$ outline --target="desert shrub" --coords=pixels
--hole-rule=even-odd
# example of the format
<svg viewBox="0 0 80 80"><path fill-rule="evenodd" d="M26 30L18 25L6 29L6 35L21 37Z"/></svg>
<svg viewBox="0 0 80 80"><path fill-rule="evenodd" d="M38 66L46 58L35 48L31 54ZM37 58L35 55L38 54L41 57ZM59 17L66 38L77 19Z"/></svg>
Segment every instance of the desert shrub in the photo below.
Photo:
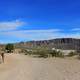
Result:
<svg viewBox="0 0 80 80"><path fill-rule="evenodd" d="M44 57L44 58L48 57L49 54L50 56L50 50L41 49L40 51L40 49L38 50L32 51L31 54L36 56L39 57Z"/></svg>
<svg viewBox="0 0 80 80"><path fill-rule="evenodd" d="M55 50L54 50L50 52L51 56L53 57L57 55L57 51Z"/></svg>
<svg viewBox="0 0 80 80"><path fill-rule="evenodd" d="M70 57L74 56L75 54L76 56L76 53L71 51L67 56Z"/></svg>
<svg viewBox="0 0 80 80"><path fill-rule="evenodd" d="M27 55L33 55L33 52L32 51L28 51L24 54Z"/></svg>
<svg viewBox="0 0 80 80"><path fill-rule="evenodd" d="M52 51L49 53L53 56L51 57L64 57L63 53L60 51L52 50L54 51Z"/></svg>
<svg viewBox="0 0 80 80"><path fill-rule="evenodd" d="M26 53L26 50L25 49L21 49L21 53Z"/></svg>
<svg viewBox="0 0 80 80"><path fill-rule="evenodd" d="M58 56L56 57L64 58L64 54L60 51L58 51Z"/></svg>
<svg viewBox="0 0 80 80"><path fill-rule="evenodd" d="M14 48L14 45L12 44L7 44L5 48L5 51L6 49L8 53L9 53L13 52Z"/></svg>
<svg viewBox="0 0 80 80"><path fill-rule="evenodd" d="M37 50L37 51L32 53L32 55L37 55L37 57L44 57L44 58L48 57L48 55L47 51L43 50Z"/></svg>
<svg viewBox="0 0 80 80"><path fill-rule="evenodd" d="M63 53L61 51L51 50L40 49L38 50L33 51L35 50L31 51L30 51L24 54L27 55L27 54L39 57L47 58L48 56L57 57L64 57Z"/></svg>

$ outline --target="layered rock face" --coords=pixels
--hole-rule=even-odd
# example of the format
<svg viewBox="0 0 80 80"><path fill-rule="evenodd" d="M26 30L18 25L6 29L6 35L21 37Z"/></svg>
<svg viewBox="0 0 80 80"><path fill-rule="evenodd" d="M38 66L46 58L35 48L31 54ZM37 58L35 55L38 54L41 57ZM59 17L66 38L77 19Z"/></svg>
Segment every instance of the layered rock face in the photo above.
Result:
<svg viewBox="0 0 80 80"><path fill-rule="evenodd" d="M35 48L40 47L46 47L51 49L52 48L60 49L67 50L80 50L80 39L68 38L59 38L50 40L37 41L33 41L25 42L21 42L14 45L18 48L32 48L37 47Z"/></svg>
<svg viewBox="0 0 80 80"><path fill-rule="evenodd" d="M75 50L79 50L80 48L80 39L67 38L63 38L59 39L54 39L53 42L55 44L53 44L55 48L62 49L67 50L65 49L69 50L70 49Z"/></svg>

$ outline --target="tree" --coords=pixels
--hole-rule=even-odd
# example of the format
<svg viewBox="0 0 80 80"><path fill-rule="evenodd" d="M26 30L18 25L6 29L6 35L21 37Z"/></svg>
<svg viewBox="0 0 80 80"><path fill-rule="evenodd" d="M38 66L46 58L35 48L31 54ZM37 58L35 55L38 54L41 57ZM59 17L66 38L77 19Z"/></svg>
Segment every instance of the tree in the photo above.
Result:
<svg viewBox="0 0 80 80"><path fill-rule="evenodd" d="M12 44L7 44L5 48L9 54L10 53L14 50L14 45Z"/></svg>

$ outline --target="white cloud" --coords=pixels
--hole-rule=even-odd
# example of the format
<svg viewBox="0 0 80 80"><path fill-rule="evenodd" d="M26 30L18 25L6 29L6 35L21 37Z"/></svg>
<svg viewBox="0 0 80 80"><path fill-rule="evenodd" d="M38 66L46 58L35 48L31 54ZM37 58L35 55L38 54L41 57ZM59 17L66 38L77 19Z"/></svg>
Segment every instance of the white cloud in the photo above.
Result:
<svg viewBox="0 0 80 80"><path fill-rule="evenodd" d="M17 20L13 21L9 21L5 22L0 22L0 31L3 31L14 30L21 26L25 24L24 22Z"/></svg>
<svg viewBox="0 0 80 80"><path fill-rule="evenodd" d="M25 25L26 23L22 21L18 20L16 20L14 21L0 22L0 35L3 39L0 38L1 39L0 42L4 43L5 42L13 42L18 41L22 41L26 40L24 41L31 40L45 40L57 38L79 38L80 40L80 31L79 33L80 29L80 28L74 28L71 30L69 30L69 33L64 33L66 32L60 29L52 29L38 30L19 30L20 27Z"/></svg>
<svg viewBox="0 0 80 80"><path fill-rule="evenodd" d="M26 39L27 40L28 39L33 40L37 40L50 39L51 38L56 34L62 31L58 29L50 29L48 30L26 30L16 31L2 32L0 34L2 33L4 36L8 36L13 37L20 39Z"/></svg>
<svg viewBox="0 0 80 80"><path fill-rule="evenodd" d="M47 30L26 30L16 31L2 32L2 34L0 33L2 35L10 37L10 38L15 38L15 40L24 40L22 41L26 40L24 41L31 40L45 40L57 38L80 38L80 33L79 32L71 33L63 33L61 30L57 29L49 29ZM10 40L12 41L13 39Z"/></svg>
<svg viewBox="0 0 80 80"><path fill-rule="evenodd" d="M80 31L80 28L73 28L72 31Z"/></svg>

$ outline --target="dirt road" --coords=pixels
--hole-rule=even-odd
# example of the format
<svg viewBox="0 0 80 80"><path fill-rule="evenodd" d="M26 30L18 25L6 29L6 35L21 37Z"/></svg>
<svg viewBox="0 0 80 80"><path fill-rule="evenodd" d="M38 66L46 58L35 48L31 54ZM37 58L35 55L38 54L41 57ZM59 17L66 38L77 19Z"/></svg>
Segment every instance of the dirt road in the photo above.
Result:
<svg viewBox="0 0 80 80"><path fill-rule="evenodd" d="M78 60L72 59L68 59L50 58L42 59L44 58L32 58L24 55L14 54L9 54L5 55L5 63L0 64L0 80L80 80L80 61Z"/></svg>

